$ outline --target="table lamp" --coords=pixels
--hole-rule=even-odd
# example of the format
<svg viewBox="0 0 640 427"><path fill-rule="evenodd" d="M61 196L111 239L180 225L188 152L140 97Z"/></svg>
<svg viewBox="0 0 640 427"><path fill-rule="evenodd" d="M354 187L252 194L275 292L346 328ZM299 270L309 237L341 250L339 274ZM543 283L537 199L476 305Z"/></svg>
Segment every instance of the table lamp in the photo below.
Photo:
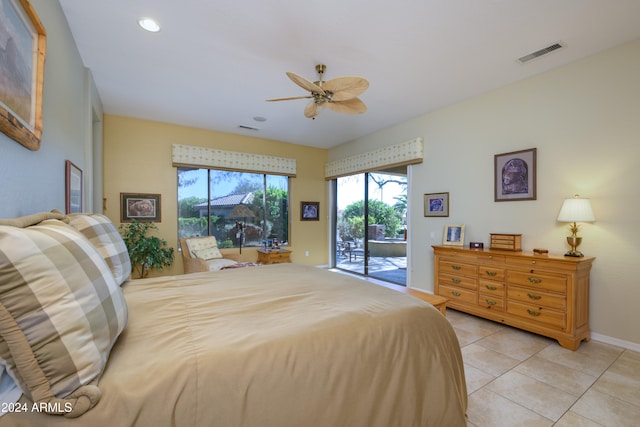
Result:
<svg viewBox="0 0 640 427"><path fill-rule="evenodd" d="M577 236L578 228L579 230L578 222L591 222L595 221L595 217L589 199L580 198L579 195L575 195L574 198L566 199L564 201L557 219L558 222L567 222L572 223L569 227L571 231L572 235L566 238L567 242L571 246L571 250L564 255L566 256L577 257L581 257L584 255L576 248L581 244L582 238Z"/></svg>

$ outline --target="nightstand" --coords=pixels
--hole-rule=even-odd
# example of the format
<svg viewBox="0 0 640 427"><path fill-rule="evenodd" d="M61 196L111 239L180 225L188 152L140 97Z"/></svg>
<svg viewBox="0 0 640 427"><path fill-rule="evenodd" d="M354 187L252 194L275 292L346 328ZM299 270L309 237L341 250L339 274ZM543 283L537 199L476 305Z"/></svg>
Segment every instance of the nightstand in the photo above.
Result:
<svg viewBox="0 0 640 427"><path fill-rule="evenodd" d="M275 250L266 250L260 249L257 251L258 255L258 263L263 264L289 263L291 262L290 255L291 255L291 251L283 249Z"/></svg>

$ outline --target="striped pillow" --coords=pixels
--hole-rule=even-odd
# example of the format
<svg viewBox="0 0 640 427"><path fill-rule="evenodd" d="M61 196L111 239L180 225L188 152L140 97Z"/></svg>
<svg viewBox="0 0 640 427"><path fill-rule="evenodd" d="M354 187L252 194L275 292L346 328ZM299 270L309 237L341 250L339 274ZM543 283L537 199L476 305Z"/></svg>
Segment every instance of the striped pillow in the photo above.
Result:
<svg viewBox="0 0 640 427"><path fill-rule="evenodd" d="M103 370L112 347L127 322L127 308L122 292L101 255L88 239L72 227L58 220L46 220L37 225L25 228L0 226L0 358L11 376L30 399L39 404L44 403L51 410L59 406L66 417L78 417L95 405L100 397L100 389L90 383L98 378Z"/></svg>
<svg viewBox="0 0 640 427"><path fill-rule="evenodd" d="M69 224L82 233L98 250L105 260L118 284L121 285L131 276L131 264L127 248L120 234L109 218L100 214L71 214L69 217Z"/></svg>

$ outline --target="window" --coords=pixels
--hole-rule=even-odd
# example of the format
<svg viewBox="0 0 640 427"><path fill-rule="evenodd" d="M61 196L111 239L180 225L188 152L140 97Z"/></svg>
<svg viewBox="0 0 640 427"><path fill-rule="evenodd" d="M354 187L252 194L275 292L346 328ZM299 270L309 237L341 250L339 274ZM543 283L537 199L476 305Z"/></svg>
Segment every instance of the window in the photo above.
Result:
<svg viewBox="0 0 640 427"><path fill-rule="evenodd" d="M263 240L276 239L284 245L289 241L289 178L285 176L211 169L178 167L178 237L212 235L216 237L219 247L260 246Z"/></svg>

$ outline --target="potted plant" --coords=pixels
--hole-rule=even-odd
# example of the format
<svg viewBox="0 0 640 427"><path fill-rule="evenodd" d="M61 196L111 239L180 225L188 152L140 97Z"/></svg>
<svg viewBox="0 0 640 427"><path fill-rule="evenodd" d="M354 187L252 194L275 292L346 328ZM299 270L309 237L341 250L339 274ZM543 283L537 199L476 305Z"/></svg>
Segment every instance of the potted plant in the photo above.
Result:
<svg viewBox="0 0 640 427"><path fill-rule="evenodd" d="M146 277L151 269L161 269L172 265L174 258L174 248L168 246L167 242L159 237L146 235L151 230L157 230L156 225L152 222L138 222L134 220L131 224L121 224L119 228L129 254L132 266L132 274L137 274L137 278L142 278Z"/></svg>

